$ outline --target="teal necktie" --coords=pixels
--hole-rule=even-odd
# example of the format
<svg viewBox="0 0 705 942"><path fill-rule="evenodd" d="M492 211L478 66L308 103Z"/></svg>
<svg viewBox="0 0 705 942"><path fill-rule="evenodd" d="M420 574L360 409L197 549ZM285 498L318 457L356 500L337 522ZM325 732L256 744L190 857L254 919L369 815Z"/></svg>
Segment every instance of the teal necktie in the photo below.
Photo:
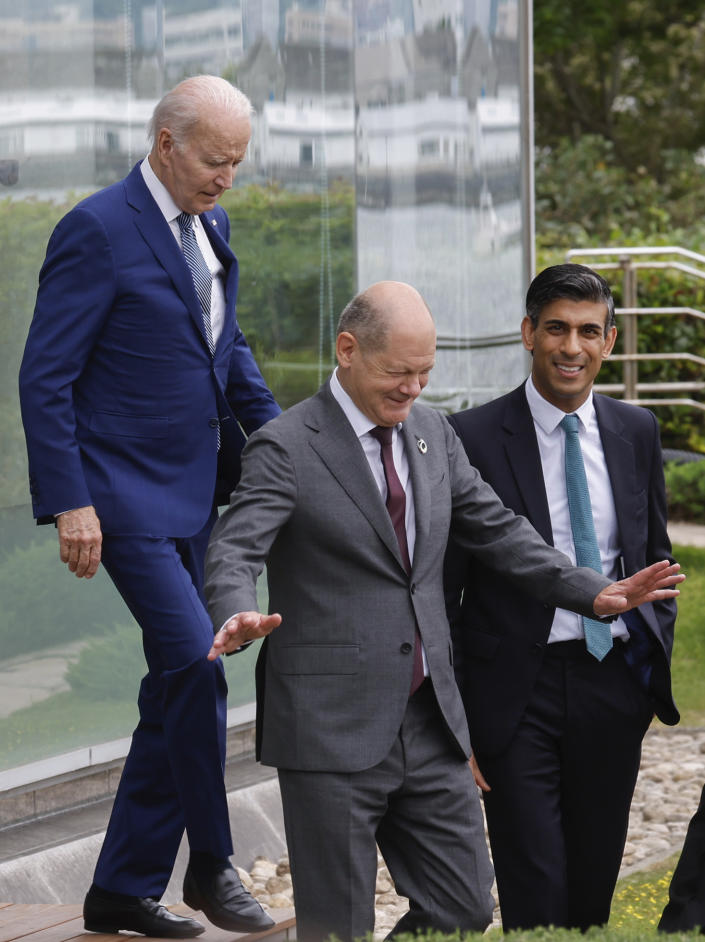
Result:
<svg viewBox="0 0 705 942"><path fill-rule="evenodd" d="M601 560L592 513L589 493L578 432L579 421L576 414L568 414L559 422L565 433L565 473L569 510L577 565L591 568L598 572L602 572ZM611 650L613 643L609 625L587 617L582 617L587 650L600 661Z"/></svg>

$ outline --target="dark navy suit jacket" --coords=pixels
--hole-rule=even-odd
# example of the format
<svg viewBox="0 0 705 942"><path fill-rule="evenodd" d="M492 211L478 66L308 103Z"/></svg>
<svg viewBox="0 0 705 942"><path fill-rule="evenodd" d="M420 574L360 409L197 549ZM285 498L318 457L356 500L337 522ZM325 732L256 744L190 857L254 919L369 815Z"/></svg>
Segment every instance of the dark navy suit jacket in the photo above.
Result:
<svg viewBox="0 0 705 942"><path fill-rule="evenodd" d="M94 504L104 532L186 537L197 533L207 521L215 497L223 501L239 477L239 455L247 435L280 411L264 381L236 320L238 262L228 246L229 220L220 206L200 217L225 271L226 314L214 359L209 352L194 283L179 246L136 165L127 178L83 200L60 221L52 235L40 276L38 296L20 374L20 394L29 456L30 486L35 516L43 523L62 511ZM217 451L217 425L221 428L222 447Z"/></svg>
<svg viewBox="0 0 705 942"><path fill-rule="evenodd" d="M510 741L533 691L555 612L510 584L502 574L482 565L476 558L467 560L451 542L446 561L446 597L453 634L456 675L466 707L473 747L489 755L499 754ZM630 575L647 565L670 557L671 547L666 528L666 503L658 425L652 412L595 393L594 401L619 527L624 575ZM548 505L534 425L523 386L492 402L449 417L473 464L507 506L527 518L550 545L553 541ZM625 617L631 634L628 659L652 698L655 712L664 723L675 724L679 718L671 693L670 664L676 608L674 599L642 605L635 616Z"/></svg>

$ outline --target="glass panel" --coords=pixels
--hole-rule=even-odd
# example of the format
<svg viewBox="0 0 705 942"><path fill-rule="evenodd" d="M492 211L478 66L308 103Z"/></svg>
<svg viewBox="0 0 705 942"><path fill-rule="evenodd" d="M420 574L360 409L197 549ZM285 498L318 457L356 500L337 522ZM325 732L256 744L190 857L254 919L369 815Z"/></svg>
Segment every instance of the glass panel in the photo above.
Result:
<svg viewBox="0 0 705 942"><path fill-rule="evenodd" d="M139 631L104 573L89 583L71 577L59 561L55 528L34 526L28 502L25 453L16 392L16 378L46 244L56 221L84 194L122 178L146 151L145 125L160 94L183 77L200 71L222 74L248 93L256 109L251 146L234 189L221 200L232 220L232 244L240 262L239 319L268 380L283 407L313 393L332 368L336 317L355 289L379 279L405 279L423 291L439 327L438 367L425 397L446 410L491 397L518 381L525 371L517 337L523 280L520 185L519 0L140 0L0 0L0 452L0 770L128 734L136 720L135 695L143 667ZM252 698L254 649L226 661L233 706Z"/></svg>
<svg viewBox="0 0 705 942"><path fill-rule="evenodd" d="M519 1L449 3L414 0L411 20L393 0L356 9L355 73L357 114L356 209L359 285L385 278L411 282L423 293L439 328L437 366L424 398L449 412L492 398L511 387L523 372L523 355L518 335L523 289L523 251L521 231Z"/></svg>

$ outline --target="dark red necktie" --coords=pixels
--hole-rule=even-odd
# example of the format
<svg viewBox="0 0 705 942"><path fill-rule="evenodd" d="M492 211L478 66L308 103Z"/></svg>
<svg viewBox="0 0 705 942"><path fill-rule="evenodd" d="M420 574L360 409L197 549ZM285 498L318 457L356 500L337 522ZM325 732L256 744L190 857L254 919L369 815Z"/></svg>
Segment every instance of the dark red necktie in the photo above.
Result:
<svg viewBox="0 0 705 942"><path fill-rule="evenodd" d="M387 489L386 507L389 513L398 542L402 560L407 573L411 573L411 567L405 523L406 497L395 467L392 448L393 428L376 426L369 433L380 443L382 460ZM414 657L410 695L414 693L424 680L422 645L419 631L417 626L415 632Z"/></svg>

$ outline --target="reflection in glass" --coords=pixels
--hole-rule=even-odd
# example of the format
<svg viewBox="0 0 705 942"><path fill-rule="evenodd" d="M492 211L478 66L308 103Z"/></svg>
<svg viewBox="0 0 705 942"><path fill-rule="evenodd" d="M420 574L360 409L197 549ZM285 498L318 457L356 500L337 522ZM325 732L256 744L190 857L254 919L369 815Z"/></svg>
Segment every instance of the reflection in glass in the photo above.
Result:
<svg viewBox="0 0 705 942"><path fill-rule="evenodd" d="M72 578L59 563L55 529L34 527L28 503L25 458L16 393L16 377L46 244L54 224L83 194L121 179L147 151L145 124L161 93L187 75L204 72L223 75L246 91L256 110L249 153L235 187L222 201L232 220L232 244L240 262L239 320L279 401L286 407L315 391L332 367L336 317L355 289L380 279L408 280L423 292L436 318L439 332L438 366L425 398L446 410L490 398L508 388L524 374L518 331L523 287L520 176L519 0L31 0L0 0L0 298L0 417L0 593L0 769L128 734L135 720L134 693L142 670L139 632L105 575L87 584ZM252 653L227 659L232 705L252 699Z"/></svg>

